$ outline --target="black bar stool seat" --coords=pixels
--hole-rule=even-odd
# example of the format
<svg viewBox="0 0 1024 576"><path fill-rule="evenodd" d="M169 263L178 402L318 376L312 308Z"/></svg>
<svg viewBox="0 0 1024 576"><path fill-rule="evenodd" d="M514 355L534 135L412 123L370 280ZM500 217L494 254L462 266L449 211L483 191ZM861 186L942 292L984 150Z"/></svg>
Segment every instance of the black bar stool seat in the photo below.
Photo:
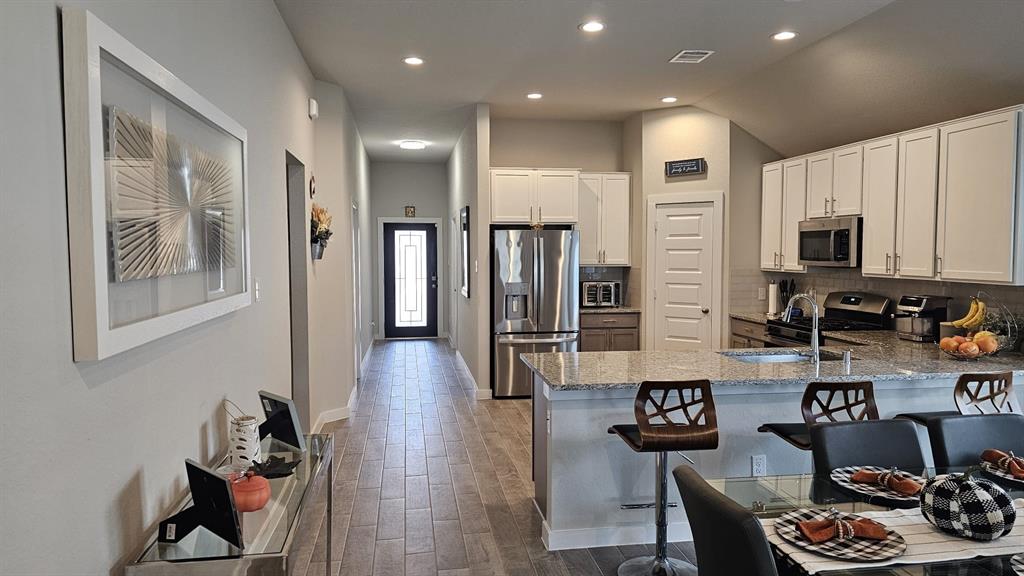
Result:
<svg viewBox="0 0 1024 576"><path fill-rule="evenodd" d="M758 432L775 434L798 449L809 451L813 447L809 429L811 425L822 422L836 422L842 419L853 421L862 420L878 420L879 416L873 393L873 383L869 381L862 382L812 382L807 385L801 401L801 410L804 422L798 423L766 423L757 428Z"/></svg>
<svg viewBox="0 0 1024 576"><path fill-rule="evenodd" d="M760 426L757 430L762 433L772 433L799 449L807 451L811 449L810 435L808 427L806 423L767 423Z"/></svg>
<svg viewBox="0 0 1024 576"><path fill-rule="evenodd" d="M672 451L717 449L719 441L716 413L709 380L673 382L642 382L634 403L635 424L617 424L608 428L608 433L619 436L634 452L656 454L655 508L656 512L656 554L652 557L642 557L626 560L617 569L618 576L688 576L697 574L696 567L687 562L667 556L667 485L668 479L667 454Z"/></svg>
<svg viewBox="0 0 1024 576"><path fill-rule="evenodd" d="M1013 390L1013 372L1002 372L1000 373L984 373L962 374L958 379L954 389L954 401L958 409L957 411L942 411L899 414L893 418L909 420L926 427L930 419L960 415L979 414L1020 413L1015 407L1016 402Z"/></svg>
<svg viewBox="0 0 1024 576"><path fill-rule="evenodd" d="M937 411L933 412L905 413L894 416L893 419L898 419L909 420L921 426L927 426L928 419L929 420L936 417L942 417L958 415L961 414L957 411Z"/></svg>

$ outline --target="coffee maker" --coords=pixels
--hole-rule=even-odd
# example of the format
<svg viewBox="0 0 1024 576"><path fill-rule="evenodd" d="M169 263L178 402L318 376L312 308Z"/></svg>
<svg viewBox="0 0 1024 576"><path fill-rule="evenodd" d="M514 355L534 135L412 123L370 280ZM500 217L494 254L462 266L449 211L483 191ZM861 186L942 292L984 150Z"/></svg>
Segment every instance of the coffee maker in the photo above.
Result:
<svg viewBox="0 0 1024 576"><path fill-rule="evenodd" d="M937 342L939 338L940 324L946 320L950 297L921 295L916 296L905 295L900 298L895 312L891 316L894 320L898 338L918 342Z"/></svg>

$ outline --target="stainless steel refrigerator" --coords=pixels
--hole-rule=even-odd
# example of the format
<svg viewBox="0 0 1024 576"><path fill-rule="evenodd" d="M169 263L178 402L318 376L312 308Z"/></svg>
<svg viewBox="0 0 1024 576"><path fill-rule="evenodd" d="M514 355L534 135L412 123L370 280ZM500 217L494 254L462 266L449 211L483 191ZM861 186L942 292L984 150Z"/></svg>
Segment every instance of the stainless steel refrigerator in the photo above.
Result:
<svg viewBox="0 0 1024 576"><path fill-rule="evenodd" d="M492 381L494 398L530 397L532 386L531 374L519 358L520 353L541 352L573 352L577 351L579 331L579 232L572 230L497 229L492 231L492 295L493 317L492 350Z"/></svg>

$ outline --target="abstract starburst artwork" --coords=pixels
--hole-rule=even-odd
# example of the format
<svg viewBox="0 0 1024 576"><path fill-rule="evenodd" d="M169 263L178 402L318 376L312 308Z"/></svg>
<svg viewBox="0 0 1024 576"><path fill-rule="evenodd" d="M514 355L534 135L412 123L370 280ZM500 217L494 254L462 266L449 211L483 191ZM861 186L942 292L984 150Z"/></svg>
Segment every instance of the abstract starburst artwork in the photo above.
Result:
<svg viewBox="0 0 1024 576"><path fill-rule="evenodd" d="M106 160L110 174L110 206L114 281L119 282L231 268L236 263L233 200L235 193L231 170L226 163L196 146L181 140L124 111L111 107L108 114L110 142Z"/></svg>

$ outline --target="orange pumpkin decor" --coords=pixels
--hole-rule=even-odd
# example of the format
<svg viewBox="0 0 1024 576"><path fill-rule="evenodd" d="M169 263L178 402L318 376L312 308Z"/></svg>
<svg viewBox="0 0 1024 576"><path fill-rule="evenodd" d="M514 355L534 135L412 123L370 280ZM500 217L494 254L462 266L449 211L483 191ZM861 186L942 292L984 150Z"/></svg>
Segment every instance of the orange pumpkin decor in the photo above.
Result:
<svg viewBox="0 0 1024 576"><path fill-rule="evenodd" d="M261 476L247 474L231 479L231 486L236 507L239 512L252 512L260 510L267 504L271 496L271 487L269 481Z"/></svg>

